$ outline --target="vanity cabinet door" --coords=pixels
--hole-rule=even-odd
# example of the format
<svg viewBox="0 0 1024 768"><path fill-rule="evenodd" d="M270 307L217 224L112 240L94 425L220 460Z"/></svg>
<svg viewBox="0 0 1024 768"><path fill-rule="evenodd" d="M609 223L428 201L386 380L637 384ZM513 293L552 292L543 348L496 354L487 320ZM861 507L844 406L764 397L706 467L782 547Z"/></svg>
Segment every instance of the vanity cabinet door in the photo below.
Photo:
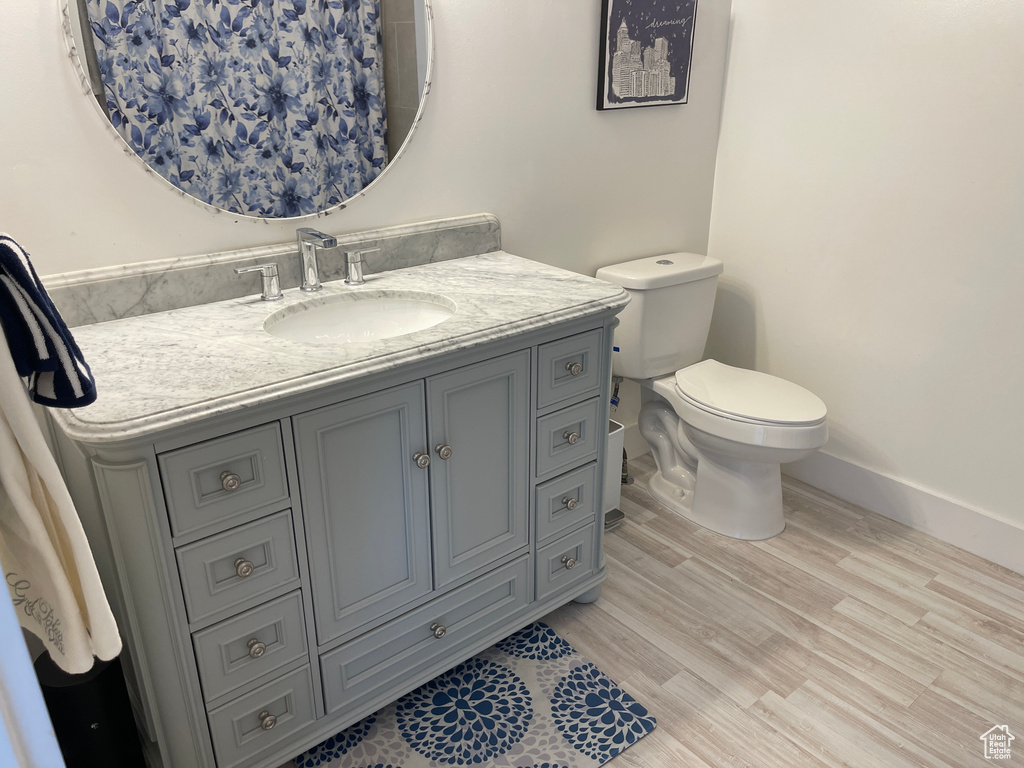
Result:
<svg viewBox="0 0 1024 768"><path fill-rule="evenodd" d="M299 479L311 569L312 594L318 642L323 643L350 632L430 592L431 582L427 470L418 466L414 454L427 451L423 383L419 381L299 415L293 419Z"/></svg>
<svg viewBox="0 0 1024 768"><path fill-rule="evenodd" d="M440 588L477 569L528 546L530 353L528 349L428 378L427 383L428 430L431 449L430 477L433 518L433 555L435 588Z"/></svg>

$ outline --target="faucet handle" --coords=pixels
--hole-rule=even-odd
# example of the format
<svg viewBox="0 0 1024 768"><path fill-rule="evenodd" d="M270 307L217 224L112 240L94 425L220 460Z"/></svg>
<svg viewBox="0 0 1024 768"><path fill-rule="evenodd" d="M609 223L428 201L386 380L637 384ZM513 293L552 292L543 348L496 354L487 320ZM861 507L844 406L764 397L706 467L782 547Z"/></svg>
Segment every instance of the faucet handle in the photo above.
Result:
<svg viewBox="0 0 1024 768"><path fill-rule="evenodd" d="M381 248L373 248L346 252L347 271L346 284L351 285L359 285L365 283L365 279L363 275L363 256L370 253L379 252Z"/></svg>
<svg viewBox="0 0 1024 768"><path fill-rule="evenodd" d="M259 272L261 276L262 295L261 298L264 301L272 301L282 299L283 295L280 288L279 272L277 263L269 263L240 268L235 268L234 272L239 275L252 272Z"/></svg>

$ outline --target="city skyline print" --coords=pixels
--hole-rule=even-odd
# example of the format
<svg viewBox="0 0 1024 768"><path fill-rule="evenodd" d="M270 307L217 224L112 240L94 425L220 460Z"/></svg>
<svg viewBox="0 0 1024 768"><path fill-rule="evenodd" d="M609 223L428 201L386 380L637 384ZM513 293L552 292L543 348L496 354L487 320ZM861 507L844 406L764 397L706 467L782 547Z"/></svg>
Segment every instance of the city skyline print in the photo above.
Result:
<svg viewBox="0 0 1024 768"><path fill-rule="evenodd" d="M598 110L687 103L694 28L697 0L602 0L602 32L597 105Z"/></svg>

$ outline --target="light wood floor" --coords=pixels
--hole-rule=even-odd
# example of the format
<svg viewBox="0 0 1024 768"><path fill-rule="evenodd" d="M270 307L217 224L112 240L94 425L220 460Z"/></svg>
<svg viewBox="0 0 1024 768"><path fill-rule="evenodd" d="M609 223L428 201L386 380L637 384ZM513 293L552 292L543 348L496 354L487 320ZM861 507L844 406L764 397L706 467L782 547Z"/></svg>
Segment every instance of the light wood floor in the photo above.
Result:
<svg viewBox="0 0 1024 768"><path fill-rule="evenodd" d="M764 542L738 542L693 525L653 501L645 487L654 467L649 455L631 464L636 483L623 489L624 523L604 539L610 575L596 604L565 606L545 620L656 715L658 728L612 762L616 768L700 768L704 766L855 766L868 768L988 766L979 735L1004 723L1017 738L1011 759L996 764L1024 766L1024 577L880 516L852 506L795 481L784 487L787 527L781 535Z"/></svg>

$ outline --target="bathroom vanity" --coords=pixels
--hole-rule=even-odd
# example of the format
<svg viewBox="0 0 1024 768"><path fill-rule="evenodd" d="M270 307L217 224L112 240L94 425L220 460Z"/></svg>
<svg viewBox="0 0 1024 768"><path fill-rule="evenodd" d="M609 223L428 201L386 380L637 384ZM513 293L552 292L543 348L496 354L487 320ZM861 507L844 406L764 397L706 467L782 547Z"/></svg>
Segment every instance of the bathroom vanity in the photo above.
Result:
<svg viewBox="0 0 1024 768"><path fill-rule="evenodd" d="M370 275L362 287L329 282L314 298L289 289L278 303L251 296L74 328L75 335L96 377L100 396L94 406L55 414L59 459L87 530L124 638L123 665L150 762L168 768L273 768L569 600L595 600L605 571L602 559L601 491L608 409L612 326L627 297L619 287L498 252ZM316 306L384 298L415 299L444 306L452 315L431 328L372 341L297 341L272 335L276 321Z"/></svg>

